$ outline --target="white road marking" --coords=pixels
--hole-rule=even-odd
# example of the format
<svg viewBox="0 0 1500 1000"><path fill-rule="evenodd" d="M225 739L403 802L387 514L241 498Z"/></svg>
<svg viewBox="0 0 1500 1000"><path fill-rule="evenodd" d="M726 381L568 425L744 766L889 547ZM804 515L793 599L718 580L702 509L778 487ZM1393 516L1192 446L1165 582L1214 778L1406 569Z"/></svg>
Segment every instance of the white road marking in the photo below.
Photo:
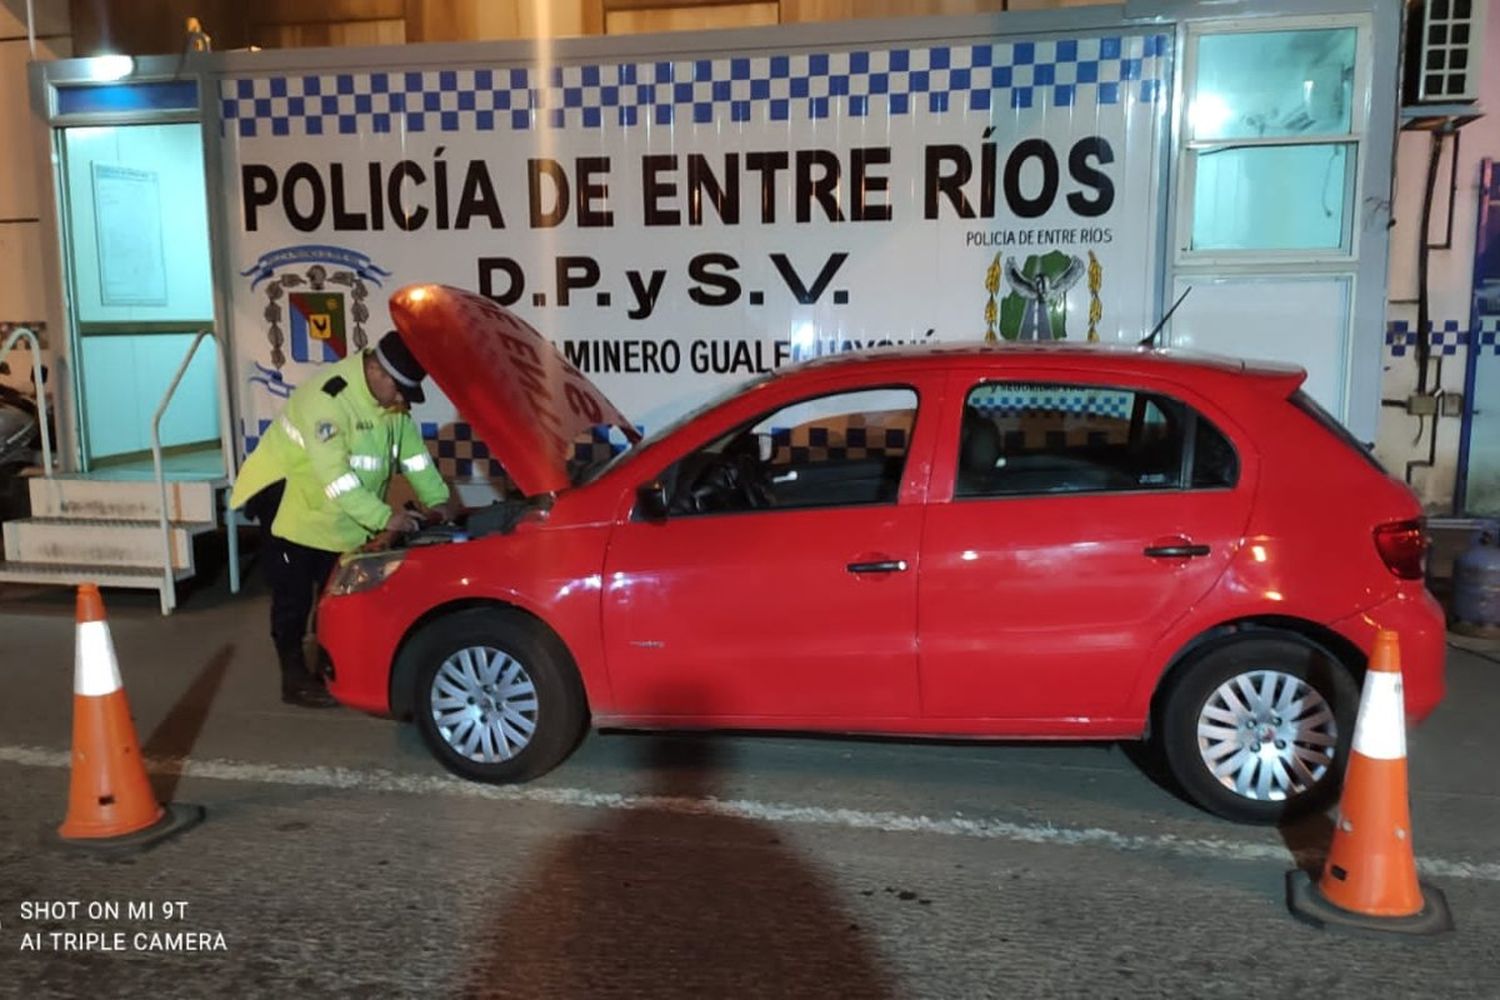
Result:
<svg viewBox="0 0 1500 1000"><path fill-rule="evenodd" d="M1154 852L1183 857L1250 862L1290 863L1295 856L1284 844L1187 837L1170 834L1138 835L1094 827L1074 828L962 817L933 817L892 812L808 806L750 800L619 794L577 788L487 785L444 776L409 775L386 771L325 767L298 767L218 759L154 759L147 760L152 772L200 778L257 783L496 800L592 809L655 811L688 816L729 816L762 822L900 833L915 833L1034 844L1101 847L1124 852ZM1418 859L1420 873L1432 877L1500 882L1500 863L1426 857ZM69 752L22 746L0 746L0 762L24 766L66 769L72 764Z"/></svg>

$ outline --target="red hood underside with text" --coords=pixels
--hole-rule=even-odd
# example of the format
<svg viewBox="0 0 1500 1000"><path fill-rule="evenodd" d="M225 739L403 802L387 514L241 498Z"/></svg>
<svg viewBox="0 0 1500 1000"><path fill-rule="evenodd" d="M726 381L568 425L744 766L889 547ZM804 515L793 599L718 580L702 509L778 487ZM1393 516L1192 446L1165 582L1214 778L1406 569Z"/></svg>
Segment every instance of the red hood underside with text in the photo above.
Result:
<svg viewBox="0 0 1500 1000"><path fill-rule="evenodd" d="M632 442L640 436L633 426L604 395L541 334L518 317L477 293L442 285L412 285L395 292L390 303L391 317L408 347L497 458L517 487L527 495L558 491L570 484L567 465L574 454L576 441L602 425L617 427Z"/></svg>

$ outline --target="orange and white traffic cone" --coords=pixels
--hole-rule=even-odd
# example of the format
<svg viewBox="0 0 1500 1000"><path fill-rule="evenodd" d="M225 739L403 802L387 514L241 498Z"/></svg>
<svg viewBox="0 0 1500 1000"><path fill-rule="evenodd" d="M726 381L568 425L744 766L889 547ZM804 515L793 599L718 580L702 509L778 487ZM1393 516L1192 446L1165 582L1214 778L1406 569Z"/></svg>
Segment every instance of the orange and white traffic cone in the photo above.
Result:
<svg viewBox="0 0 1500 1000"><path fill-rule="evenodd" d="M69 804L66 818L57 831L60 839L67 844L94 848L143 849L202 820L202 807L159 804L154 797L141 755L98 586L85 583L77 591L73 740Z"/></svg>
<svg viewBox="0 0 1500 1000"><path fill-rule="evenodd" d="M1398 632L1383 629L1378 632L1363 688L1333 841L1321 878L1314 882L1301 870L1288 873L1288 904L1294 916L1319 926L1332 926L1427 935L1454 928L1443 893L1418 881L1411 831L1406 754L1405 719Z"/></svg>

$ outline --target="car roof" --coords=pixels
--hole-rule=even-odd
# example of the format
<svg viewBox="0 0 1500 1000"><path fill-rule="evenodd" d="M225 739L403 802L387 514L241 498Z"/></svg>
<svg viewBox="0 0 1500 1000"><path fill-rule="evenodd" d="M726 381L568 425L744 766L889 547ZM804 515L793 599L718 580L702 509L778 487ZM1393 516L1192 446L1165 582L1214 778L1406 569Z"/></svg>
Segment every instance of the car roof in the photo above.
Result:
<svg viewBox="0 0 1500 1000"><path fill-rule="evenodd" d="M1257 376L1300 381L1306 372L1298 366L1276 362L1241 359L1201 352L1139 346L1132 344L1053 341L1049 342L939 343L872 348L820 357L779 369L777 377L788 377L803 372L825 372L843 367L876 364L883 368L922 369L982 366L1003 362L1017 365L1038 364L1050 367L1054 364L1082 371L1103 371L1185 376L1195 373Z"/></svg>

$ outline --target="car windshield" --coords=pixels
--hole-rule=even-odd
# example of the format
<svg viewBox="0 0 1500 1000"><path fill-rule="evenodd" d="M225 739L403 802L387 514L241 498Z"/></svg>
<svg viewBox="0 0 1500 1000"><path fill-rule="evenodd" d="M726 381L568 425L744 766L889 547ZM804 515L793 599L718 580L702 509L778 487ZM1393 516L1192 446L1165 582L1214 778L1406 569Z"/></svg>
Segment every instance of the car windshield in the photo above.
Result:
<svg viewBox="0 0 1500 1000"><path fill-rule="evenodd" d="M581 486L593 481L607 471L635 457L696 419L730 399L768 381L773 374L767 373L743 382L737 383L711 396L707 401L660 426L638 441L611 455L579 466L572 476L572 486Z"/></svg>

